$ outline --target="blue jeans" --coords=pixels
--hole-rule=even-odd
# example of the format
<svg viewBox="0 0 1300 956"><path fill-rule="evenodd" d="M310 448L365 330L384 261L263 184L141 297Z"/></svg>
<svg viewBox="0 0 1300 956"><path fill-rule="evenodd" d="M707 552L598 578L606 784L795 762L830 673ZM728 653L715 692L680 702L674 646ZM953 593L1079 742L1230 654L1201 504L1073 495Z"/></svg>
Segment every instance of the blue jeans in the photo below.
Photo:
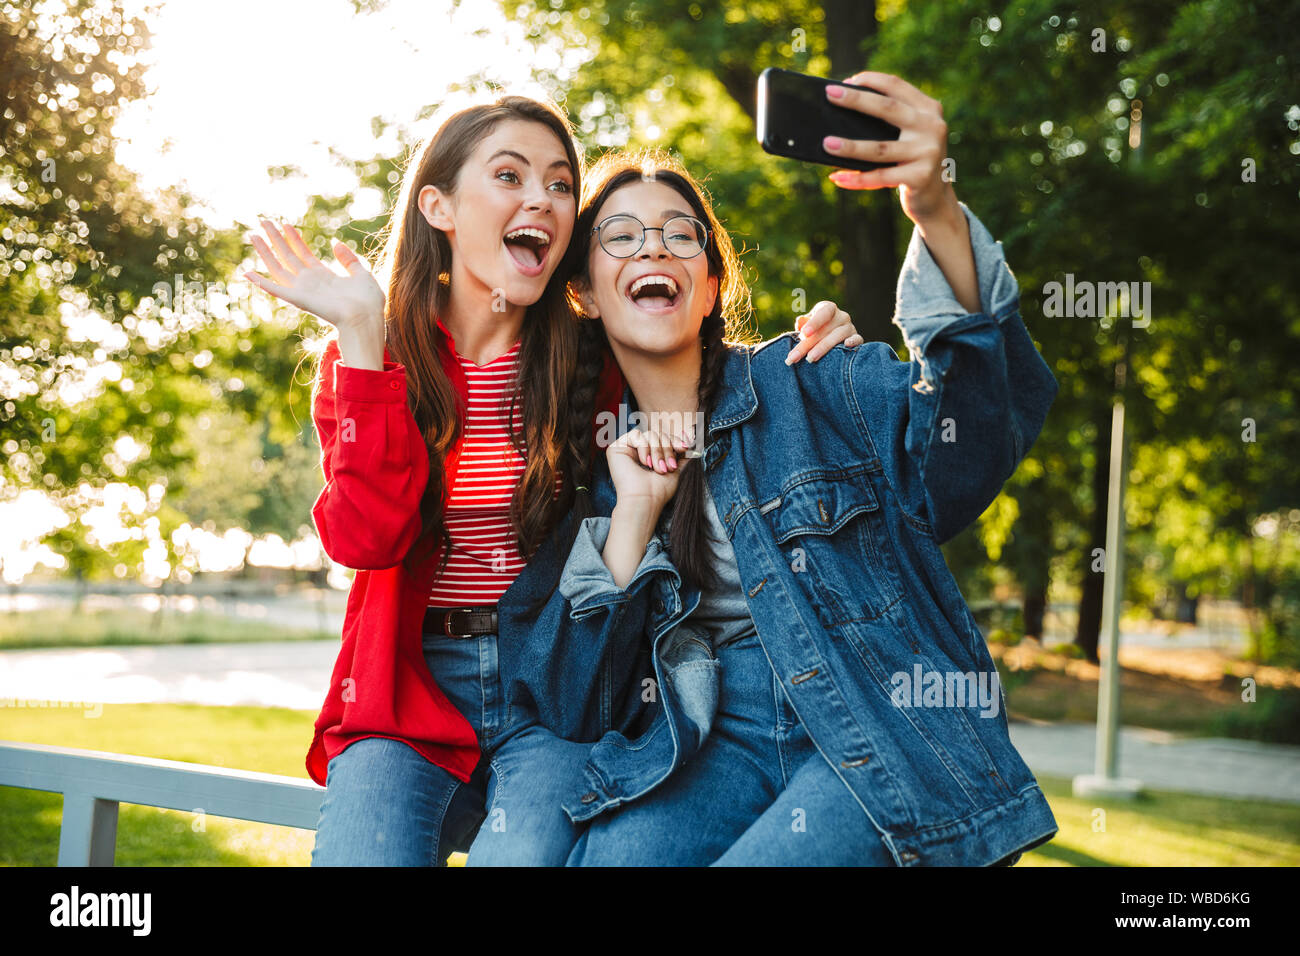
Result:
<svg viewBox="0 0 1300 956"><path fill-rule="evenodd" d="M468 851L467 866L563 866L586 824L574 824L562 808L562 799L577 787L592 745L564 740L541 728L534 727L514 737L491 756L486 814Z"/></svg>
<svg viewBox="0 0 1300 956"><path fill-rule="evenodd" d="M648 795L595 819L581 836L568 860L569 865L767 865L894 865L894 860L858 803L816 748L789 703L756 634L719 649L721 677L718 711L710 732L699 752Z"/></svg>
<svg viewBox="0 0 1300 956"><path fill-rule="evenodd" d="M387 738L365 738L352 743L330 761L311 865L408 866L443 866L450 853L469 849L469 865L516 864L563 865L580 832L560 809L561 796L574 786L591 745L572 744L539 731L516 735L506 746L491 752L505 719L497 663L497 635L458 639L426 632L422 641L426 661L441 690L474 727L485 755L466 784L426 759L405 743ZM489 792L493 798L490 814L487 805Z"/></svg>

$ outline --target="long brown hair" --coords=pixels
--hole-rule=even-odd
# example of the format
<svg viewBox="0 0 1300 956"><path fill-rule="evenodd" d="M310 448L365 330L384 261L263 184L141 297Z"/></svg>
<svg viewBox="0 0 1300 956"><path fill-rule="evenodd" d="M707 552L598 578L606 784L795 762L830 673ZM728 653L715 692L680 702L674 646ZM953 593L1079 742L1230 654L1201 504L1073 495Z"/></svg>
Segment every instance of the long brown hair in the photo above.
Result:
<svg viewBox="0 0 1300 956"><path fill-rule="evenodd" d="M478 144L505 120L540 122L561 141L574 175L574 192L580 195L582 162L569 120L555 104L519 96L509 95L461 110L448 118L408 156L400 194L380 240L385 242L376 277L387 288L385 310L386 344L393 361L405 365L410 408L429 451L429 480L420 503L422 531L404 559L410 570L441 548L438 575L446 568L451 542L445 519L445 457L461 431L463 410L457 408L457 396L440 360L440 350L451 346L435 320L449 305L452 250L446 234L430 225L418 208L418 193L429 184L448 194L454 191L459 172ZM502 414L515 448L526 458L525 470L512 495L510 521L522 556L529 557L572 503L570 442L562 416L578 355L578 328L566 297L566 280L573 270L571 242L539 300L527 308L522 329L518 376ZM521 433L510 427L515 409L523 394ZM559 474L565 475L558 498L554 495Z"/></svg>
<svg viewBox="0 0 1300 956"><path fill-rule="evenodd" d="M716 216L706 192L679 161L661 150L607 152L588 171L571 249L575 254L574 281L570 287L570 303L577 312L583 311L576 285L589 283L587 265L596 218L609 194L634 181L653 178L675 190L690 206L695 216L709 226L705 254L709 275L718 277L719 287L712 311L703 319L700 334L704 348L698 388L699 406L707 422L716 406L726 354L724 343L745 344L758 338L748 326L751 295L742 274L740 259L725 228ZM703 458L679 461L681 472L673 500L669 547L674 563L685 580L699 586L716 586L720 580L708 560ZM574 483L589 486L596 452L590 440L594 401L608 340L600 320L582 320L578 361L569 427L575 456ZM581 494L573 505L584 517L591 514L590 498Z"/></svg>

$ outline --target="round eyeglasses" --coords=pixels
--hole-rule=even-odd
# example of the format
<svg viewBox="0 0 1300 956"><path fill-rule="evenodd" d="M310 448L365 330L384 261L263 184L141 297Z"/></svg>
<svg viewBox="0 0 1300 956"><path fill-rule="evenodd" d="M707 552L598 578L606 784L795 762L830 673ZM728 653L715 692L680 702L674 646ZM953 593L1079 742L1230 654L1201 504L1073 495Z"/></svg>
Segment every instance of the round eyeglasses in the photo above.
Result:
<svg viewBox="0 0 1300 956"><path fill-rule="evenodd" d="M681 216L668 219L662 227L647 227L632 215L617 215L606 218L592 229L605 253L616 258L628 258L636 254L644 244L646 232L660 230L663 246L677 258L688 259L697 256L704 250L708 236L708 228L703 222L692 217Z"/></svg>

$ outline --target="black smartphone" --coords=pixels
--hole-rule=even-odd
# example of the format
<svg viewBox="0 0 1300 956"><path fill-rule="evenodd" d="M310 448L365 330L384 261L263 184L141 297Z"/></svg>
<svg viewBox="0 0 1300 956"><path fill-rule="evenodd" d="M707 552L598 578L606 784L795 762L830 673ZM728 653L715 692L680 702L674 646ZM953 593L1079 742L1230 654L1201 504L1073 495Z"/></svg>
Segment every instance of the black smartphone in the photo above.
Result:
<svg viewBox="0 0 1300 956"><path fill-rule="evenodd" d="M835 156L822 148L823 137L832 136L854 140L898 140L899 128L877 117L838 105L826 97L825 89L832 84L879 93L868 87L842 83L778 68L766 68L759 76L757 88L757 135L762 148L768 153L804 161L863 171L895 165Z"/></svg>

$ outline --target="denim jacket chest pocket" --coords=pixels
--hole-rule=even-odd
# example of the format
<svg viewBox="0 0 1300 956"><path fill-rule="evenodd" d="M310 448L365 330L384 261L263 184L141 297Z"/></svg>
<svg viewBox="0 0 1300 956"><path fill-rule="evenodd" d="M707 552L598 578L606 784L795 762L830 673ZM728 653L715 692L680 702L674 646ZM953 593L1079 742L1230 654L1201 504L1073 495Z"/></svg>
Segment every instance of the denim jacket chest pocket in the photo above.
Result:
<svg viewBox="0 0 1300 956"><path fill-rule="evenodd" d="M796 580L804 590L826 627L881 617L902 598L901 573L888 539L880 504L864 465L850 470L799 477L788 483L781 493L759 503L756 510L766 523Z"/></svg>

